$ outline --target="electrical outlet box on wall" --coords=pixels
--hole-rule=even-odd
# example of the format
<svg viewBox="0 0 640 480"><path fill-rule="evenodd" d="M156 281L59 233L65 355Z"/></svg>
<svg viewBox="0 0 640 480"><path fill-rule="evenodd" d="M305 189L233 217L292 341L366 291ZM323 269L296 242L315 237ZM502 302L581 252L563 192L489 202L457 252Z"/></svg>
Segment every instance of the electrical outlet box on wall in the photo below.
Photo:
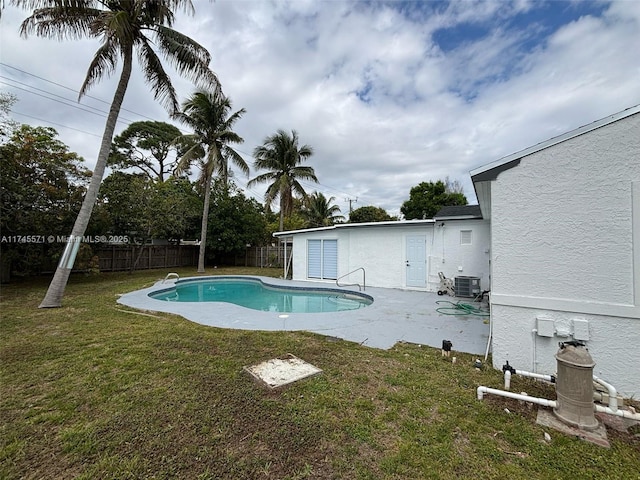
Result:
<svg viewBox="0 0 640 480"><path fill-rule="evenodd" d="M553 337L555 333L555 322L553 318L548 317L544 315L540 315L536 317L537 325L537 335L544 337Z"/></svg>
<svg viewBox="0 0 640 480"><path fill-rule="evenodd" d="M589 339L589 321L585 319L577 318L572 319L573 325L573 329L574 331L573 336L575 340L588 341Z"/></svg>

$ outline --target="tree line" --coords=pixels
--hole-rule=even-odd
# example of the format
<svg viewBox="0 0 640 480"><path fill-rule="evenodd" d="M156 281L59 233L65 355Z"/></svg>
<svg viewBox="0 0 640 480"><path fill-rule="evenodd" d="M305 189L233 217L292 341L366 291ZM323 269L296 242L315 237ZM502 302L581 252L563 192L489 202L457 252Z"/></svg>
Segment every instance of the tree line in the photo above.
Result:
<svg viewBox="0 0 640 480"><path fill-rule="evenodd" d="M289 210L282 207L274 213L271 207L245 195L231 176L212 175L210 185L210 205L203 223L206 180L201 173L196 181L191 179L183 159L184 146L173 141L178 128L162 122L145 121L132 124L114 139L108 163L113 170L103 181L85 235L91 237L125 238L133 244L142 245L154 239L165 239L171 242L183 240L204 240L206 247L205 264L213 264L243 253L248 246L270 245L273 241L272 232L328 226L343 222L361 223L399 220L377 206L364 206L353 210L347 217L343 216L333 197L328 198L321 192L306 193L302 187L289 197ZM92 172L85 167L83 159L57 139L57 132L51 127L16 125L10 127L3 121L5 137L0 142L1 175L0 232L3 264L10 264L14 275L30 275L39 273L59 260L64 245L46 240L50 235L57 239L68 234L79 211ZM448 193L447 182L422 182L411 190L410 197L401 207L406 219L429 218L443 205L467 203L461 192ZM95 244L82 244L76 260L76 268L91 269ZM278 170L274 168L255 178L273 178L271 185L277 185ZM26 236L39 236L39 240L19 241ZM264 145L255 149L264 152Z"/></svg>

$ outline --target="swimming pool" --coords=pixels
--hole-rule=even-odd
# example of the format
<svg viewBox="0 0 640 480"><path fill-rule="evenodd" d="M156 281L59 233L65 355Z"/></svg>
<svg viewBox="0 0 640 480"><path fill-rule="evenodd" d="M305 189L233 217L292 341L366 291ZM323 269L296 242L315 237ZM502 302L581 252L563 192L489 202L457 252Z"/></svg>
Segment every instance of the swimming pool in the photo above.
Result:
<svg viewBox="0 0 640 480"><path fill-rule="evenodd" d="M436 303L442 297L430 292L368 287L366 293L343 287L335 287L331 284L307 281L297 281L258 276L221 275L213 277L188 277L176 282L178 286L188 280L216 278L237 278L259 280L269 287L282 287L286 290L335 291L349 295L363 296L373 302L368 307L337 312L315 313L282 313L275 311L259 311L226 302L181 302L160 300L150 297L155 293L171 291L174 287L173 281L159 280L151 285L143 286L139 289L118 295L117 304L128 308L122 311L141 316L148 321L177 321L163 314L173 314L200 325L218 328L254 331L306 331L324 335L331 339L339 338L370 347L388 349L400 341L440 347L444 338L453 340L455 351L484 355L489 336L489 325L466 316L462 317L443 315L435 311Z"/></svg>
<svg viewBox="0 0 640 480"><path fill-rule="evenodd" d="M207 302L223 302L230 303L253 310L288 313L309 313L336 312L354 310L373 304L373 299L369 295L353 292L347 292L336 289L324 288L314 288L286 287L266 284L259 279L243 277L200 277L193 279L177 280L173 287L149 293L150 298L161 301L194 303Z"/></svg>

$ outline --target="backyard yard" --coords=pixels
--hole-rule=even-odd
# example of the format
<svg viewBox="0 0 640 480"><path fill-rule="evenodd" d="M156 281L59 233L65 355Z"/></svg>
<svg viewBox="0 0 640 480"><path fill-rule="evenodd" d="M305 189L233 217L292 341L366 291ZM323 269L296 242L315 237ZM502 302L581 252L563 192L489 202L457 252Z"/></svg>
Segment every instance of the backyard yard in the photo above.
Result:
<svg viewBox="0 0 640 480"><path fill-rule="evenodd" d="M196 324L171 314L134 311L115 302L120 295L153 284L169 271L154 271L72 276L61 309L38 309L49 279L19 280L2 287L0 297L0 479L123 479L127 478L184 479L582 479L640 479L640 428L607 432L611 447L607 449L535 424L537 407L509 399L487 396L482 402L476 399L477 385L502 388L502 373L489 367L474 368L474 356L454 352L456 363L441 356L441 350L403 342L386 351L306 332L268 332L221 329ZM270 391L242 371L244 366L292 354L324 370L322 374ZM554 399L554 388L537 381L513 377L511 390ZM206 274L253 274L278 277L281 269L218 268ZM194 269L181 269L180 276L196 275Z"/></svg>

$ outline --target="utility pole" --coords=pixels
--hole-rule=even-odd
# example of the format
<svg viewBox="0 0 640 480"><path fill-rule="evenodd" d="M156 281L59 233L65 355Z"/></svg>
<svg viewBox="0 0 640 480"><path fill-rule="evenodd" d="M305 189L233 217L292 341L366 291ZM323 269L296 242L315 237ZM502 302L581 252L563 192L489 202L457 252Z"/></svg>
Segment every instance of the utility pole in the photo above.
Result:
<svg viewBox="0 0 640 480"><path fill-rule="evenodd" d="M357 197L354 199L347 198L344 200L349 202L349 213L351 214L353 210L352 207L352 203L357 203L358 199Z"/></svg>

